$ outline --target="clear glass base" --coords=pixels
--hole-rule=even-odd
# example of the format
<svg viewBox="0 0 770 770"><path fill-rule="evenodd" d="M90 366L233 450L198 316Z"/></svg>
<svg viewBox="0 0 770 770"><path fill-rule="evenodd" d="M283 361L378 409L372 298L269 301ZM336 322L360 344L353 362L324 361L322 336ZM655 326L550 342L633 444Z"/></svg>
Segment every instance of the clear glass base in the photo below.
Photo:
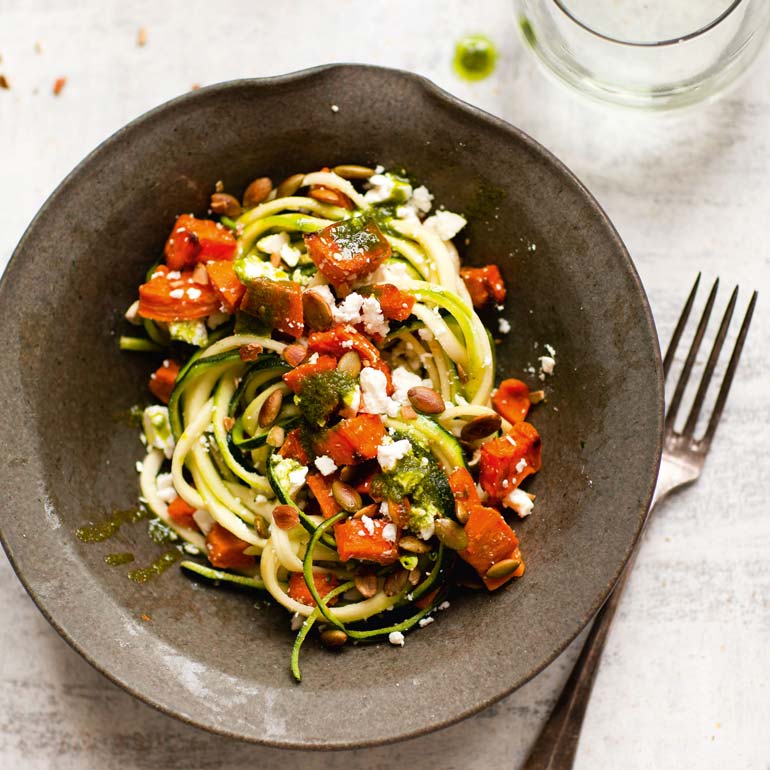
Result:
<svg viewBox="0 0 770 770"><path fill-rule="evenodd" d="M770 3L766 0L743 0L734 4L730 11L708 26L676 39L657 42L630 42L605 36L570 14L562 0L515 0L520 30L524 43L552 75L578 91L595 99L629 107L653 110L666 110L691 105L718 94L739 77L759 53L770 29ZM629 40L643 40L644 17L636 16L630 20Z"/></svg>

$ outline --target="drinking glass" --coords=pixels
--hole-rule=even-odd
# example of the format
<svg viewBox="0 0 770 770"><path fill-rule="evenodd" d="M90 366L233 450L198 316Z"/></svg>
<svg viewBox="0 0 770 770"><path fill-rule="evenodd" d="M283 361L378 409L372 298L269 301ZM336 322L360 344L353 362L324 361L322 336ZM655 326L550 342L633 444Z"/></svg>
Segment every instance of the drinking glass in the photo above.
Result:
<svg viewBox="0 0 770 770"><path fill-rule="evenodd" d="M553 75L579 91L599 99L627 106L655 109L667 109L691 104L718 93L743 73L760 51L770 25L770 0L515 0L520 30L527 46Z"/></svg>

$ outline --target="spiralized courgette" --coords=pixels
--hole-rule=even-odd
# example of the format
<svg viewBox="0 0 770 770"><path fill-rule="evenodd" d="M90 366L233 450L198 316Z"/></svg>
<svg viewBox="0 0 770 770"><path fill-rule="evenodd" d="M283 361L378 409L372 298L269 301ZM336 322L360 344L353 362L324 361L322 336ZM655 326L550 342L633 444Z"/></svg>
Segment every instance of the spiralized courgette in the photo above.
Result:
<svg viewBox="0 0 770 770"><path fill-rule="evenodd" d="M151 340L127 342L124 349L153 351L170 344L173 356L187 358L175 376L166 412L145 413L144 440L148 448L140 478L142 497L152 512L184 541L189 554L207 556L211 565L188 559L181 566L199 577L263 591L294 615L299 633L291 657L291 671L299 681L298 650L314 625L332 647L347 639L403 643L403 633L431 621L430 615L445 599L456 556L469 548L449 477L477 454L481 444L512 426L492 408L495 362L491 338L472 305L451 239L466 221L444 210L428 217L432 195L397 174L344 166L351 178L326 170L307 174L280 198L274 186L266 198L222 222L180 245L191 225L178 221L166 250L167 267L152 269L140 292L138 316ZM232 245L233 291L246 296L230 306L213 267L228 243ZM322 247L344 267L351 252L358 263L341 279L312 252L321 237L339 239ZM355 440L342 430L363 414L381 437L373 448L360 422ZM378 540L382 552L351 551L340 546L343 532L355 541ZM149 303L147 286L181 299L176 309ZM297 334L287 325L300 296L305 310ZM381 286L405 301L388 316ZM221 307L199 309L213 286L223 299ZM174 272L174 264L208 248L209 238L214 259L193 258ZM313 328L307 293L320 306L321 327ZM364 267L358 257L384 253L388 256ZM232 564L219 549L228 546L239 544ZM484 422L491 428L481 437L466 428ZM203 340L195 350L173 339Z"/></svg>

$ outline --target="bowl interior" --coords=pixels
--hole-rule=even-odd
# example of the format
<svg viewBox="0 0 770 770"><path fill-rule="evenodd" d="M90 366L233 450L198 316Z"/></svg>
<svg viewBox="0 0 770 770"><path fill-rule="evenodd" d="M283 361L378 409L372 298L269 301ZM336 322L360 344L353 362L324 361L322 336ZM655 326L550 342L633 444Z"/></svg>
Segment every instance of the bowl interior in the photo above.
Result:
<svg viewBox="0 0 770 770"><path fill-rule="evenodd" d="M17 250L0 289L0 317L6 338L0 377L9 405L0 416L0 436L9 456L0 473L7 496L1 522L6 548L29 591L60 632L99 669L147 702L200 726L263 743L298 747L366 745L416 734L464 717L520 685L559 654L601 604L631 549L653 487L660 450L661 398L659 355L649 308L627 253L602 211L567 170L523 134L454 100L418 77L379 68L339 66L276 79L230 83L185 96L148 114L114 136L79 166L47 203ZM176 213L203 212L216 181L237 192L258 174L274 178L344 162L403 167L431 188L437 203L470 216L461 248L467 262L499 264L508 286L510 334L498 335L496 317L487 319L498 344L497 374L542 384L527 372L548 343L556 349L556 373L544 383L548 399L530 415L544 438L543 469L528 487L538 496L534 515L516 525L527 563L526 578L494 594L458 595L434 623L409 637L403 650L386 645L351 647L332 655L310 641L303 650L304 682L294 685L287 670L292 635L286 613L256 595L200 585L173 569L141 586L125 577L132 567L149 565L166 549L148 540L146 522L125 525L107 542L85 545L74 534L78 527L134 505L139 491L133 464L143 455L137 432L122 419L132 404L147 402L148 358L116 349L123 316L149 264L158 257ZM109 567L103 556L119 551L136 555L132 565ZM340 718L352 710L366 712L366 719Z"/></svg>

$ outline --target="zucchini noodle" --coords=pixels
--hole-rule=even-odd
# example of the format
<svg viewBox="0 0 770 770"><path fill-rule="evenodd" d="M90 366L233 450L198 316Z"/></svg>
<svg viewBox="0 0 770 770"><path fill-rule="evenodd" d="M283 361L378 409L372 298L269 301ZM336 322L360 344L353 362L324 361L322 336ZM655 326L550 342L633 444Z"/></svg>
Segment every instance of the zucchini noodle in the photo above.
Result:
<svg viewBox="0 0 770 770"><path fill-rule="evenodd" d="M141 497L153 514L183 541L188 552L205 554L207 562L183 560L182 569L197 578L264 592L302 624L291 652L291 673L300 681L299 650L314 627L334 646L347 640L404 642L403 632L428 624L446 596L461 557L491 589L524 572L517 539L500 516L493 546L509 548L489 561L501 575L477 565L465 525L468 504L484 508L466 463L485 446L517 428L492 400L495 362L491 338L473 306L481 288L498 296L503 284L483 267L474 278L483 282L469 292L453 238L466 220L442 209L430 217L431 193L396 173L348 166L290 177L279 191L257 179L249 207L214 222L179 216L165 249L166 264L152 268L132 310L148 337L124 337L123 349L137 351L168 350L168 358L153 376L150 389L169 406L152 405L144 411L143 438L148 450L140 469Z"/></svg>

